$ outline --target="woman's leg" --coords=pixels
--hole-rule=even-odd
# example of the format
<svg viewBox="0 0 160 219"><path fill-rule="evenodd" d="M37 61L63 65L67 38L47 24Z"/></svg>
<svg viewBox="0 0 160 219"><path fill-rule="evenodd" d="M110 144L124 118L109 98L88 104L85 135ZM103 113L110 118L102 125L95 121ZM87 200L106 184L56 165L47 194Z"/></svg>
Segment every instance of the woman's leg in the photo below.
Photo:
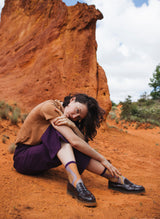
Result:
<svg viewBox="0 0 160 219"><path fill-rule="evenodd" d="M96 200L93 194L89 191L87 189L84 185L80 175L78 171L77 166L72 148L70 144L65 142L62 142L61 145L61 149L58 151L57 156L64 166L65 166L68 177L69 182L67 186L67 191L68 193L82 202L85 203L86 206L96 206Z"/></svg>
<svg viewBox="0 0 160 219"><path fill-rule="evenodd" d="M61 149L58 151L57 156L64 166L65 166L69 181L75 188L77 184L77 183L82 182L82 180L77 168L77 167L74 154L71 146L69 143L62 142L61 145Z"/></svg>
<svg viewBox="0 0 160 219"><path fill-rule="evenodd" d="M109 189L111 189L125 193L142 193L146 190L145 189L143 186L139 185L137 185L131 182L126 178L124 176L114 177L110 174L108 170L105 168L104 167L100 162L93 159L91 159L86 169L96 174L106 178L109 180L109 184L108 185Z"/></svg>
<svg viewBox="0 0 160 219"><path fill-rule="evenodd" d="M123 180L124 177L122 176L117 177L113 177L110 173L99 161L92 159L91 159L86 169L91 172L96 174L99 175L103 176L103 177L108 179L109 180L113 182L121 183L122 184L124 183Z"/></svg>

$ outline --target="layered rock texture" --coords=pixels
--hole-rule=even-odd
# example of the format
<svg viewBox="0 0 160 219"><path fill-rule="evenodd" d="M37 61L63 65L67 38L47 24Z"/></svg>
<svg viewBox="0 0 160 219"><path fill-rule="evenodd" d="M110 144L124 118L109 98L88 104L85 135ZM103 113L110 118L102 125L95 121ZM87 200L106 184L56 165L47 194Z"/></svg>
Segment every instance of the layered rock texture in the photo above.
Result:
<svg viewBox="0 0 160 219"><path fill-rule="evenodd" d="M47 99L58 99L63 100L64 96L70 93L81 92L92 96L97 99L102 107L109 113L111 104L107 82L104 70L98 65L96 55L97 45L95 37L96 20L104 18L100 11L95 9L96 6L78 3L77 5L68 7L60 0L5 0L5 5L2 11L0 27L0 100L13 101L19 104L20 106L29 110L37 104Z"/></svg>

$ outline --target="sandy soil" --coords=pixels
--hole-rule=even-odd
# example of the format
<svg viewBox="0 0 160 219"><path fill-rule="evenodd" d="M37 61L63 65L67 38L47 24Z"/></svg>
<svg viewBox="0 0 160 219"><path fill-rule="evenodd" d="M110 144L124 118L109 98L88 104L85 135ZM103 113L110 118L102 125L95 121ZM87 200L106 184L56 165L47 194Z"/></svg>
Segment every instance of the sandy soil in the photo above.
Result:
<svg viewBox="0 0 160 219"><path fill-rule="evenodd" d="M96 208L89 208L85 207L67 194L66 191L67 177L62 166L55 169L52 169L41 175L37 176L28 176L17 173L13 167L13 155L8 152L8 147L14 140L19 127L15 126L10 126L9 122L0 121L0 186L1 190L0 195L0 219L8 219L12 218L25 219L40 219L65 218L69 219L76 218L98 218L102 219L105 218L112 219L127 218L131 219L142 218L160 218L160 192L159 188L160 184L160 128L152 129L136 129L131 126L127 129L120 129L123 127L113 127L113 122L108 122L113 128L101 128L95 140L91 144L95 149L104 154L107 158L111 160L114 165L122 171L123 175L135 183L144 185L146 189L145 195L123 194L108 189L108 184L106 179L85 171L83 175L83 179L86 185L96 197L98 205Z"/></svg>

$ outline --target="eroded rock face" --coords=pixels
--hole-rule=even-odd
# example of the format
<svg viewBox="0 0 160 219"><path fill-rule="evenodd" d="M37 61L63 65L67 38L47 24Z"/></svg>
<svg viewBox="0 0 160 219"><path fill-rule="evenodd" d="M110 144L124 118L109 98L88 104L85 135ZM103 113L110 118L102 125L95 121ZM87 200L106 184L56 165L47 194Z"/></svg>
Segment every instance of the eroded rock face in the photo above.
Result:
<svg viewBox="0 0 160 219"><path fill-rule="evenodd" d="M68 7L60 0L6 0L2 12L0 30L0 99L17 102L20 106L29 110L37 104L47 99L59 99L63 100L64 96L70 93L81 92L92 96L97 99L102 107L109 113L111 105L108 88L107 81L104 70L98 65L96 55L97 44L95 38L96 21L103 18L101 12L95 9L95 6L89 6L86 4L78 4L74 6Z"/></svg>

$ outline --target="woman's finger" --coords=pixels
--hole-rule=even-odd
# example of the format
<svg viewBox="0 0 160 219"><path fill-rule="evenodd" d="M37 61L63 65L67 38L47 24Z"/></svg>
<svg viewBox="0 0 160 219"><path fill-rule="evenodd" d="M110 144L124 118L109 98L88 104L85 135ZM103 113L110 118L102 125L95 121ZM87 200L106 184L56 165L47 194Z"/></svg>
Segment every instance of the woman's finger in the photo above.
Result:
<svg viewBox="0 0 160 219"><path fill-rule="evenodd" d="M114 176L119 177L121 174L121 172L115 167L107 160L103 160L105 161L102 161L102 165L107 168L111 175L114 177Z"/></svg>
<svg viewBox="0 0 160 219"><path fill-rule="evenodd" d="M121 174L122 175L120 171L116 169L115 170L115 174L118 178Z"/></svg>
<svg viewBox="0 0 160 219"><path fill-rule="evenodd" d="M67 121L63 119L60 119L54 122L56 123L54 124L58 125L67 124Z"/></svg>
<svg viewBox="0 0 160 219"><path fill-rule="evenodd" d="M113 177L114 175L114 173L112 169L111 165L108 165L108 168L107 168L111 174Z"/></svg>
<svg viewBox="0 0 160 219"><path fill-rule="evenodd" d="M116 169L116 171L118 175L122 175L120 171Z"/></svg>
<svg viewBox="0 0 160 219"><path fill-rule="evenodd" d="M66 119L65 118L62 114L62 116L56 117L57 118L53 119L53 122L56 122L62 119Z"/></svg>
<svg viewBox="0 0 160 219"><path fill-rule="evenodd" d="M114 166L115 173L119 175L121 175L121 172L115 167Z"/></svg>
<svg viewBox="0 0 160 219"><path fill-rule="evenodd" d="M113 166L111 164L109 169L112 171L110 171L113 176L115 176L120 177L118 176L122 174Z"/></svg>
<svg viewBox="0 0 160 219"><path fill-rule="evenodd" d="M58 117L53 120L54 124L60 126L61 125L65 125L70 126L70 120L63 115L63 116Z"/></svg>

